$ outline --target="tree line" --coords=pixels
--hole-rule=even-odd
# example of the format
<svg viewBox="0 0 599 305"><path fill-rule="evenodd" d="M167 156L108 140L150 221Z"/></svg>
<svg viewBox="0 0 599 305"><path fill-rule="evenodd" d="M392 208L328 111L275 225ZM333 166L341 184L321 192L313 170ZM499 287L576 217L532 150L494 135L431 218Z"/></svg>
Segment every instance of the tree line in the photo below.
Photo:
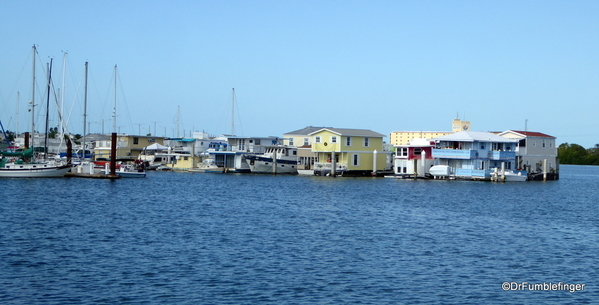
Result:
<svg viewBox="0 0 599 305"><path fill-rule="evenodd" d="M7 130L3 135L1 129L0 132L0 140L2 140L6 141L6 139L10 142L14 142L14 141L17 136L13 131ZM52 128L50 128L48 134L48 138L54 139L55 137L56 139L59 134L57 126ZM80 144L79 141L82 137L80 134L77 134L73 136L74 141L76 144ZM64 135L64 139L68 139L68 135ZM5 134L6 138L3 138Z"/></svg>
<svg viewBox="0 0 599 305"><path fill-rule="evenodd" d="M575 144L564 143L559 145L558 150L558 157L560 161L560 164L590 165L599 165L599 144L596 144L594 147L586 149L580 145Z"/></svg>

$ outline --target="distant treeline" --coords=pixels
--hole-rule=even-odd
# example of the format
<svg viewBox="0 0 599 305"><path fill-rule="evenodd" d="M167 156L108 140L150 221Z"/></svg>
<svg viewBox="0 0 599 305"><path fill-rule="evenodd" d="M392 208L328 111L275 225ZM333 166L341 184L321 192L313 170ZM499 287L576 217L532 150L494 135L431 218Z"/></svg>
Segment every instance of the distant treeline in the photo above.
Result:
<svg viewBox="0 0 599 305"><path fill-rule="evenodd" d="M577 144L562 143L558 148L558 157L560 161L560 164L590 165L599 165L599 144L597 144L593 147L587 149Z"/></svg>

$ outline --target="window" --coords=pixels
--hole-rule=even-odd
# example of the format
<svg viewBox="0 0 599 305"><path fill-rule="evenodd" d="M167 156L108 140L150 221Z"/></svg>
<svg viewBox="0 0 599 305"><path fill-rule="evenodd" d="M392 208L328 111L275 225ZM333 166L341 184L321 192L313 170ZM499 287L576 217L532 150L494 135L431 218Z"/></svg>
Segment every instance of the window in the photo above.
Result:
<svg viewBox="0 0 599 305"><path fill-rule="evenodd" d="M521 147L526 147L526 139L523 139L519 141L518 146Z"/></svg>
<svg viewBox="0 0 599 305"><path fill-rule="evenodd" d="M309 144L309 138L304 138L304 146L310 145Z"/></svg>
<svg viewBox="0 0 599 305"><path fill-rule="evenodd" d="M421 155L422 151L422 148L415 148L414 151L414 155Z"/></svg>
<svg viewBox="0 0 599 305"><path fill-rule="evenodd" d="M346 137L346 146L351 146L351 137L347 136L349 137Z"/></svg>
<svg viewBox="0 0 599 305"><path fill-rule="evenodd" d="M359 155L357 154L353 154L352 159L352 165L355 166L359 166Z"/></svg>
<svg viewBox="0 0 599 305"><path fill-rule="evenodd" d="M483 150L485 149L485 144L484 143L480 143L480 149Z"/></svg>
<svg viewBox="0 0 599 305"><path fill-rule="evenodd" d="M290 138L289 141L289 145L293 146L294 144L294 138Z"/></svg>
<svg viewBox="0 0 599 305"><path fill-rule="evenodd" d="M370 138L366 137L364 139L364 145L365 147L369 147L369 139Z"/></svg>
<svg viewBox="0 0 599 305"><path fill-rule="evenodd" d="M139 143L139 138L138 137L134 137L133 139L134 145L140 144Z"/></svg>
<svg viewBox="0 0 599 305"><path fill-rule="evenodd" d="M315 143L321 143L321 137L320 136L316 136L315 139Z"/></svg>
<svg viewBox="0 0 599 305"><path fill-rule="evenodd" d="M337 136L332 136L331 139L332 144L333 143L337 143Z"/></svg>
<svg viewBox="0 0 599 305"><path fill-rule="evenodd" d="M256 139L255 141L255 145L260 145L260 139Z"/></svg>

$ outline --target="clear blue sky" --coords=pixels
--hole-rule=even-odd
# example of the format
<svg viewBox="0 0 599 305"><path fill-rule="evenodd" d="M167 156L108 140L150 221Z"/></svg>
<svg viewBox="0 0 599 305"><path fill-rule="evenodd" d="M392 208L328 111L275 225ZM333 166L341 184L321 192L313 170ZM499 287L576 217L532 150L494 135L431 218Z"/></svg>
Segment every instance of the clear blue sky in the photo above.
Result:
<svg viewBox="0 0 599 305"><path fill-rule="evenodd" d="M156 125L158 135L176 136L178 108L180 112L179 135L195 130L217 135L231 132L231 88L236 90L235 130L239 136L275 136L311 125L369 129L387 135L392 131L449 131L454 117L471 121L473 131L523 130L528 119L528 129L558 137L558 143L575 143L589 148L599 142L599 1L219 1L26 1L3 1L0 13L0 119L7 129L23 131L31 124L26 104L31 94L31 46L38 45L37 103L45 104L43 68L54 57L53 76L55 88L63 87L63 50L67 52L64 99L69 132L82 133L84 62L89 61L88 120L92 132L100 132L103 120L105 132L112 132L113 67L118 64L117 123L120 132L133 134L153 132ZM20 105L17 119L17 99ZM42 126L41 116L36 124Z"/></svg>

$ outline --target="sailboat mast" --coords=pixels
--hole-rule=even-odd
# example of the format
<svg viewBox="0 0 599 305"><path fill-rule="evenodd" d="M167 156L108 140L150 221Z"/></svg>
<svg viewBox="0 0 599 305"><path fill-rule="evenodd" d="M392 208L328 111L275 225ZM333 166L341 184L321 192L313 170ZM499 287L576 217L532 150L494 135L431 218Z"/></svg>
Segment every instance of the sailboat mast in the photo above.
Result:
<svg viewBox="0 0 599 305"><path fill-rule="evenodd" d="M32 68L32 82L31 95L31 99L30 103L31 105L31 116L32 114L31 123L31 136L30 134L31 139L30 144L32 148L34 146L33 139L34 141L35 123L35 117L34 113L35 101L35 70L36 50L36 46L34 45L32 49L33 54L32 59L33 57L32 63L33 61Z"/></svg>
<svg viewBox="0 0 599 305"><path fill-rule="evenodd" d="M17 91L17 96L16 113L17 111L16 117L16 121L15 134L18 135L19 133L19 113L20 95L20 91Z"/></svg>
<svg viewBox="0 0 599 305"><path fill-rule="evenodd" d="M178 106L177 113L177 133L176 135L178 139L180 136L180 115L181 117L180 110L180 106Z"/></svg>
<svg viewBox="0 0 599 305"><path fill-rule="evenodd" d="M53 58L50 58L50 61L48 69L48 74L47 93L46 114L44 138L44 160L47 160L48 154L48 144L49 120L49 106L50 102L51 80L51 74L52 68Z"/></svg>
<svg viewBox="0 0 599 305"><path fill-rule="evenodd" d="M234 120L235 102L235 90L236 89L232 88L232 118L231 135L235 136L235 124Z"/></svg>
<svg viewBox="0 0 599 305"><path fill-rule="evenodd" d="M66 80L65 82L66 74L66 68L67 52L63 52L63 68L62 81L61 100L60 111L61 117L64 112L64 100L66 93ZM63 120L62 117L59 123L59 130L61 137L61 146L64 139L63 132L64 134L63 128L64 130L63 124Z"/></svg>
<svg viewBox="0 0 599 305"><path fill-rule="evenodd" d="M116 133L117 133L116 111L116 106L117 94L116 89L117 91L117 66L115 63L114 70L114 99L113 118L113 132Z"/></svg>
<svg viewBox="0 0 599 305"><path fill-rule="evenodd" d="M82 155L82 159L85 160L86 152L86 119L87 115L86 111L87 107L87 103L88 75L88 62L85 62L85 73L84 94L84 104L83 125L83 144L82 146L83 150Z"/></svg>

